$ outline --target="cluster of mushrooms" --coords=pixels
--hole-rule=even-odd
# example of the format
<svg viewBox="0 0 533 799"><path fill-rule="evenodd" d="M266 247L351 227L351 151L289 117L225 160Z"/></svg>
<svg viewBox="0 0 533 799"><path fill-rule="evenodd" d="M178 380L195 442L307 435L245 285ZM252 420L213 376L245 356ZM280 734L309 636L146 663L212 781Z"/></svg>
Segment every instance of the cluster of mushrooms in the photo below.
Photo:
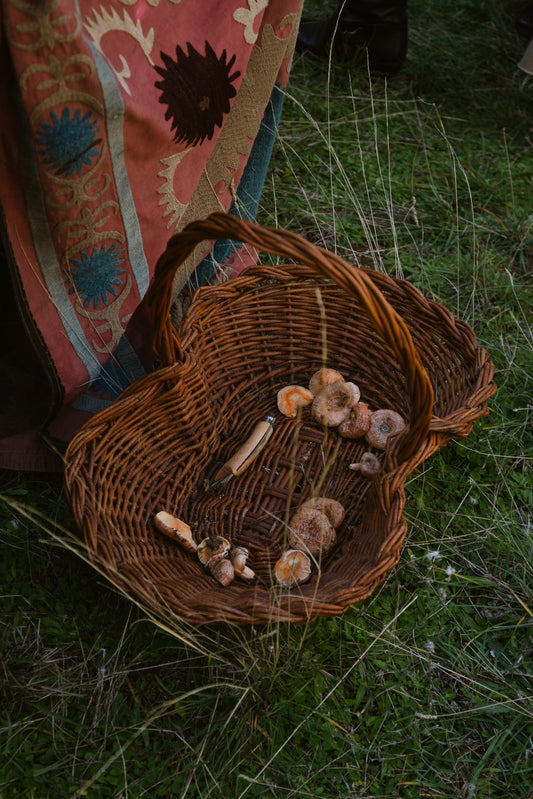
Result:
<svg viewBox="0 0 533 799"><path fill-rule="evenodd" d="M312 567L311 556L315 557L330 550L336 540L336 529L344 519L345 511L342 505L334 500L322 497L308 499L299 507L290 521L288 541L289 549L285 551L275 565L273 571L276 582L282 587L290 588L309 579ZM246 547L232 546L229 540L221 536L206 537L198 545L194 540L191 528L185 522L165 511L159 511L154 518L154 525L159 531L176 542L189 553L195 553L202 564L221 585L228 586L236 577L251 582L255 576L254 571L245 564L250 553Z"/></svg>
<svg viewBox="0 0 533 799"><path fill-rule="evenodd" d="M337 428L340 435L349 439L364 438L370 447L385 451L388 438L403 431L407 425L402 417L393 410L385 409L371 411L367 403L360 401L361 394L357 384L345 380L341 372L325 367L312 374L308 387L290 385L280 389L277 395L277 405L280 412L287 417L296 418L303 407L310 405L312 417L321 425ZM298 507L289 522L287 541L288 547L274 565L273 572L276 583L284 588L291 588L306 581L311 575L313 561L330 551L336 541L337 530L345 517L345 509L339 501L325 497L312 497ZM245 564L250 553L245 547L233 546L228 539L217 535L206 537L197 545L189 525L164 510L155 514L154 525L159 531L175 541L188 552L195 553L202 564L221 585L228 586L236 577L249 582L255 578L255 572ZM359 462L350 464L350 468L367 477L375 476L379 472L380 463L374 452L366 451Z"/></svg>
<svg viewBox="0 0 533 799"><path fill-rule="evenodd" d="M215 536L207 537L198 544L194 541L191 528L184 522L165 511L159 511L154 518L154 525L162 533L177 542L182 548L191 553L195 553L200 561L218 582L224 586L229 585L235 577L248 581L254 580L255 574L245 563L249 555L248 549L239 546L233 547L228 539L221 536Z"/></svg>
<svg viewBox="0 0 533 799"><path fill-rule="evenodd" d="M371 411L367 403L361 401L361 393L357 384L345 380L341 373L331 368L323 367L312 375L308 387L297 385L288 385L279 390L277 397L278 410L285 416L295 419L302 408L311 405L311 416L323 426L337 428L340 435L348 439L359 439L364 437L368 445L379 450L385 450L388 438L405 430L406 424L398 412L387 409ZM311 576L312 563L311 559L327 553L335 543L337 529L344 519L345 511L342 505L336 500L324 497L317 497L306 501L296 511L289 524L288 548L274 566L274 578L283 587L290 588L307 580ZM374 477L380 470L380 461L372 451L366 451L358 462L350 464L350 468L359 471L364 477Z"/></svg>
<svg viewBox="0 0 533 799"><path fill-rule="evenodd" d="M333 499L322 497L314 497L303 503L296 511L289 523L288 544L290 548L284 552L274 567L274 576L278 584L285 588L291 588L306 581L311 575L312 559L326 553L332 548L336 540L336 530L344 520L345 510L341 503Z"/></svg>
<svg viewBox="0 0 533 799"><path fill-rule="evenodd" d="M401 432L407 427L401 415L390 409L382 409L371 411L367 403L360 401L361 393L359 388L355 383L346 381L341 373L334 369L323 367L312 375L308 387L297 385L288 385L279 390L277 396L277 407L283 415L292 418L296 417L301 408L311 405L311 417L324 426L337 428L340 435L349 439L365 438L368 445L379 450L385 450L388 438ZM364 453L359 463L350 464L351 469L360 471L364 476L371 477L378 473L380 466L379 460L374 453L369 451Z"/></svg>

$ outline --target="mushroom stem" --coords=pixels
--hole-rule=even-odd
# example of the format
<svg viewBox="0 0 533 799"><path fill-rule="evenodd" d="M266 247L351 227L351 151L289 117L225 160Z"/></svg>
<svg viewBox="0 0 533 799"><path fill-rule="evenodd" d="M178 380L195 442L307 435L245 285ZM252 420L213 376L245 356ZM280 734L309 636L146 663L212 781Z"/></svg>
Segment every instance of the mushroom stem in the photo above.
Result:
<svg viewBox="0 0 533 799"><path fill-rule="evenodd" d="M178 543L184 549L189 552L194 552L198 549L195 541L194 541L191 528L185 522L165 511L159 511L154 518L154 525L157 530Z"/></svg>
<svg viewBox="0 0 533 799"><path fill-rule="evenodd" d="M381 466L380 461L374 453L370 452L365 452L361 457L361 462L350 464L349 469L356 471L360 471L363 476L368 477L374 477L379 473Z"/></svg>

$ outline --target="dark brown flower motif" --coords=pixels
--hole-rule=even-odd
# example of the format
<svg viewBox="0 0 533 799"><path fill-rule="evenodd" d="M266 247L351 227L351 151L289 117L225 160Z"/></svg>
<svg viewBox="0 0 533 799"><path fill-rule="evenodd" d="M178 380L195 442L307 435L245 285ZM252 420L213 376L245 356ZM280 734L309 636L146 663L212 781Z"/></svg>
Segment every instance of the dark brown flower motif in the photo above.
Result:
<svg viewBox="0 0 533 799"><path fill-rule="evenodd" d="M160 55L165 67L155 66L156 71L162 76L162 80L156 81L155 85L161 92L159 102L166 106L165 119L170 120L175 142L192 146L212 138L215 128L222 126L223 116L230 111L230 99L236 95L236 89L231 85L240 75L240 71L231 72L236 59L234 54L228 61L225 49L219 59L207 40L205 46L205 55L201 55L191 44L187 42L187 53L178 45L176 49L176 61L162 51Z"/></svg>

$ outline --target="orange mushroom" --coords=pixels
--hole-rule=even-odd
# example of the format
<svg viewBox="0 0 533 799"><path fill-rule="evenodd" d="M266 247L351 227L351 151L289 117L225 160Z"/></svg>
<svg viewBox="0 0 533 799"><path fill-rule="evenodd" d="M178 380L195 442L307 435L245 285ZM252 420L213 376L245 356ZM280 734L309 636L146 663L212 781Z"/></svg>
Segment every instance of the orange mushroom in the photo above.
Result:
<svg viewBox="0 0 533 799"><path fill-rule="evenodd" d="M277 398L277 404L278 408L283 415L292 418L296 417L299 409L308 405L313 401L313 395L310 390L302 386L296 385L290 385L284 387L278 391Z"/></svg>
<svg viewBox="0 0 533 799"><path fill-rule="evenodd" d="M274 577L279 585L286 588L291 588L308 580L311 574L311 562L308 556L302 551L295 549L286 550L274 566Z"/></svg>

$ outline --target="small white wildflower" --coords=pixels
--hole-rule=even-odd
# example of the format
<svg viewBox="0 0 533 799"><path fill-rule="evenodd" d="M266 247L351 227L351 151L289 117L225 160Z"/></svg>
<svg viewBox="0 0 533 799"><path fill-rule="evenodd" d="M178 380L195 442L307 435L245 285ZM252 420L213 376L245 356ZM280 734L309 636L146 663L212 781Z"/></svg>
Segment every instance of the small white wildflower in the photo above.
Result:
<svg viewBox="0 0 533 799"><path fill-rule="evenodd" d="M456 573L456 569L453 567L449 565L448 565L445 571L446 574L449 579L453 574L455 574Z"/></svg>
<svg viewBox="0 0 533 799"><path fill-rule="evenodd" d="M435 645L433 641L429 640L425 642L424 646L427 651L431 653L435 652Z"/></svg>
<svg viewBox="0 0 533 799"><path fill-rule="evenodd" d="M433 551L429 551L426 555L426 557L429 562L433 562L439 558L440 558L440 551L438 550L431 550Z"/></svg>
<svg viewBox="0 0 533 799"><path fill-rule="evenodd" d="M440 598L443 603L446 601L447 597L447 592L445 588L441 587L438 592Z"/></svg>

